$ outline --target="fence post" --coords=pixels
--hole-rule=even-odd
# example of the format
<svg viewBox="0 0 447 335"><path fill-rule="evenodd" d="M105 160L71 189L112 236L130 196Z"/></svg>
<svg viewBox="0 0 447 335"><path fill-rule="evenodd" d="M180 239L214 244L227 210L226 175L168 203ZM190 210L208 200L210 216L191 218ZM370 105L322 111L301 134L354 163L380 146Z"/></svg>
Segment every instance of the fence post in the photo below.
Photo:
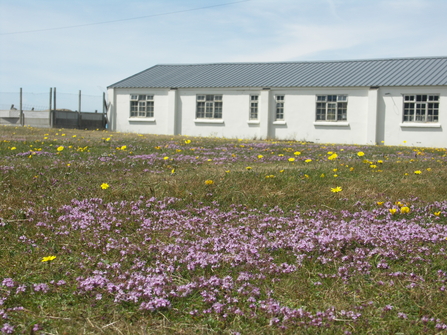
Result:
<svg viewBox="0 0 447 335"><path fill-rule="evenodd" d="M103 111L102 122L102 126L105 130L106 126L107 110L106 95L104 91L103 94Z"/></svg>
<svg viewBox="0 0 447 335"><path fill-rule="evenodd" d="M53 107L55 111L57 109L56 104L56 87L54 87L53 96L53 104L54 106Z"/></svg>
<svg viewBox="0 0 447 335"><path fill-rule="evenodd" d="M51 129L53 125L52 114L52 88L50 88L49 101L49 125Z"/></svg>
<svg viewBox="0 0 447 335"><path fill-rule="evenodd" d="M22 97L22 88L20 88L20 114L19 119L21 127L22 126L24 126L23 112Z"/></svg>
<svg viewBox="0 0 447 335"><path fill-rule="evenodd" d="M81 90L79 90L79 101L78 116L78 129L82 128L81 127Z"/></svg>

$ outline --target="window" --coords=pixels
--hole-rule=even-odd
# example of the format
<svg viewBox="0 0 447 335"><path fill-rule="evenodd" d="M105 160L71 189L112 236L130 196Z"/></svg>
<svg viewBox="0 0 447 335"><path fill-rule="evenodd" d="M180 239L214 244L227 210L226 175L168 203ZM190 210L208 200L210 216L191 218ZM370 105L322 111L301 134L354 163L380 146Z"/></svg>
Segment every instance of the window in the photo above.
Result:
<svg viewBox="0 0 447 335"><path fill-rule="evenodd" d="M438 122L439 114L439 95L430 94L428 95L404 95L404 109L403 122Z"/></svg>
<svg viewBox="0 0 447 335"><path fill-rule="evenodd" d="M316 95L316 121L347 121L347 95Z"/></svg>
<svg viewBox="0 0 447 335"><path fill-rule="evenodd" d="M131 95L130 102L130 117L134 117L153 118L154 116L154 95Z"/></svg>
<svg viewBox="0 0 447 335"><path fill-rule="evenodd" d="M277 95L275 98L276 102L275 119L277 121L285 120L284 119L284 95Z"/></svg>
<svg viewBox="0 0 447 335"><path fill-rule="evenodd" d="M252 120L257 120L258 118L258 95L251 95L250 98L250 114L249 119Z"/></svg>
<svg viewBox="0 0 447 335"><path fill-rule="evenodd" d="M205 118L206 119L222 119L222 95L197 95L197 105L196 118L201 119Z"/></svg>

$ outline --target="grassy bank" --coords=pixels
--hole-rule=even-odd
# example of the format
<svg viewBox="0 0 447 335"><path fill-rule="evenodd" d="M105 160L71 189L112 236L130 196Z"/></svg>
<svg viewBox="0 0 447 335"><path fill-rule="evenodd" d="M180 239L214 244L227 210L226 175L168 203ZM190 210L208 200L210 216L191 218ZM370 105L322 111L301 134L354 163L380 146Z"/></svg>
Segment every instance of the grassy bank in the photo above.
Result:
<svg viewBox="0 0 447 335"><path fill-rule="evenodd" d="M278 334L441 333L447 329L445 300L447 227L447 153L445 149L399 147L315 144L291 141L256 141L111 133L102 131L0 127L0 307L2 332L68 334L89 333L120 334L175 333Z"/></svg>

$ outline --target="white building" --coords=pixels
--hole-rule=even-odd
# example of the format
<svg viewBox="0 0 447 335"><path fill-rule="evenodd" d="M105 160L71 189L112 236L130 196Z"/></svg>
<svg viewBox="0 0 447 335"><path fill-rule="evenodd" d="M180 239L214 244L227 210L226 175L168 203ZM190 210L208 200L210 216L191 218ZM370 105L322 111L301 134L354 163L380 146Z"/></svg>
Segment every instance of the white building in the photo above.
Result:
<svg viewBox="0 0 447 335"><path fill-rule="evenodd" d="M266 63L241 63L157 65L114 84L108 87L109 111L109 128L114 131L139 133L257 139L271 138L326 143L405 145L428 147L447 147L447 82L447 57L413 58L366 60Z"/></svg>

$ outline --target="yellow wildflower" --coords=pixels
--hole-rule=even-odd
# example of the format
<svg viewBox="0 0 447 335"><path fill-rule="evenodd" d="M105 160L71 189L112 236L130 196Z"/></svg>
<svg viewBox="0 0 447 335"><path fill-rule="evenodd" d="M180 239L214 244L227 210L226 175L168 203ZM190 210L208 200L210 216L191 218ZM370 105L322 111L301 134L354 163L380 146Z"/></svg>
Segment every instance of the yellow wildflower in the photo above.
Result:
<svg viewBox="0 0 447 335"><path fill-rule="evenodd" d="M342 188L338 186L334 188L331 188L331 192L336 193L343 191L342 190Z"/></svg>
<svg viewBox="0 0 447 335"><path fill-rule="evenodd" d="M406 214L410 212L410 208L406 206L403 207L402 206L400 210L402 214Z"/></svg>
<svg viewBox="0 0 447 335"><path fill-rule="evenodd" d="M41 261L41 262L45 262L54 260L56 257L57 256L45 256L47 257L43 257Z"/></svg>
<svg viewBox="0 0 447 335"><path fill-rule="evenodd" d="M206 180L205 183L205 185L213 185L214 183L214 181L212 180Z"/></svg>
<svg viewBox="0 0 447 335"><path fill-rule="evenodd" d="M64 150L64 146L59 146L57 149L58 153L59 152Z"/></svg>
<svg viewBox="0 0 447 335"><path fill-rule="evenodd" d="M397 209L396 208L392 208L388 210L390 211L389 212L393 215L397 212Z"/></svg>
<svg viewBox="0 0 447 335"><path fill-rule="evenodd" d="M294 162L295 160L296 159L292 157L287 160L290 162Z"/></svg>
<svg viewBox="0 0 447 335"><path fill-rule="evenodd" d="M102 183L101 186L102 190L103 188L104 190L109 188L110 186L110 185L106 183Z"/></svg>

